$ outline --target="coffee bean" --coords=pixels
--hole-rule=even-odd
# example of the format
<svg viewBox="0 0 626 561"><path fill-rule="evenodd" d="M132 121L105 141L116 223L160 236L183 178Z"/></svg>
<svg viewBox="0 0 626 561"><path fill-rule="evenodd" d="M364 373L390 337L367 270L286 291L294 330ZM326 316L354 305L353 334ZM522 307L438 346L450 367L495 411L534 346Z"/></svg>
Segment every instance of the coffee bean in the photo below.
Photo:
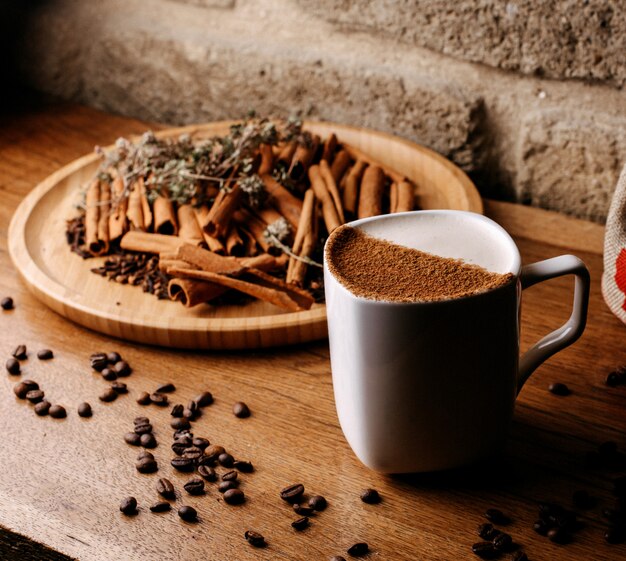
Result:
<svg viewBox="0 0 626 561"><path fill-rule="evenodd" d="M230 490L236 489L239 485L239 481L235 480L231 480L227 481L223 481L219 483L218 487L218 491L221 493L225 493Z"/></svg>
<svg viewBox="0 0 626 561"><path fill-rule="evenodd" d="M132 372L130 365L126 361L120 360L114 364L112 369L116 373L118 377L124 377L129 376Z"/></svg>
<svg viewBox="0 0 626 561"><path fill-rule="evenodd" d="M178 514L181 519L187 522L197 522L197 512L192 506L182 505L178 510Z"/></svg>
<svg viewBox="0 0 626 561"><path fill-rule="evenodd" d="M202 456L196 460L196 464L199 466L203 465L212 467L216 465L216 460L214 456L210 456L204 455Z"/></svg>
<svg viewBox="0 0 626 561"><path fill-rule="evenodd" d="M203 456L203 452L200 448L194 447L193 446L188 448L182 453L183 457L191 459L195 461L199 459Z"/></svg>
<svg viewBox="0 0 626 561"><path fill-rule="evenodd" d="M37 383L31 380L24 380L14 386L14 392L19 399L25 399L28 392L34 390L36 390L40 387Z"/></svg>
<svg viewBox="0 0 626 561"><path fill-rule="evenodd" d="M314 514L314 509L310 507L305 506L295 503L293 506L294 512L302 516L310 516Z"/></svg>
<svg viewBox="0 0 626 561"><path fill-rule="evenodd" d="M485 516L488 520L494 524L501 525L507 525L511 522L510 518L503 513L500 509L490 508L485 512Z"/></svg>
<svg viewBox="0 0 626 561"><path fill-rule="evenodd" d="M208 439L200 437L194 437L192 441L193 446L202 449L200 450L204 450L210 445L210 441Z"/></svg>
<svg viewBox="0 0 626 561"><path fill-rule="evenodd" d="M233 463L233 467L234 467L242 473L250 473L254 471L254 468L252 463L248 461L237 460Z"/></svg>
<svg viewBox="0 0 626 561"><path fill-rule="evenodd" d="M148 474L156 472L158 469L158 465L155 459L150 457L144 457L136 463L136 467L137 471L144 474Z"/></svg>
<svg viewBox="0 0 626 561"><path fill-rule="evenodd" d="M121 501L120 506L120 510L123 514L128 515L133 515L137 513L137 500L133 497L126 497Z"/></svg>
<svg viewBox="0 0 626 561"><path fill-rule="evenodd" d="M553 528L548 531L547 536L552 542L560 544L564 544L568 543L571 539L570 534L566 530L556 527L558 528Z"/></svg>
<svg viewBox="0 0 626 561"><path fill-rule="evenodd" d="M4 311L13 310L14 304L13 299L10 297L4 297L0 302L0 305Z"/></svg>
<svg viewBox="0 0 626 561"><path fill-rule="evenodd" d="M158 406L162 406L163 407L168 405L169 403L167 395L158 393L159 392L155 392L151 394L150 393L150 398L151 402Z"/></svg>
<svg viewBox="0 0 626 561"><path fill-rule="evenodd" d="M151 449L156 447L157 443L156 439L153 434L149 433L145 433L140 436L140 445L145 448Z"/></svg>
<svg viewBox="0 0 626 561"><path fill-rule="evenodd" d="M626 522L626 512L621 509L604 508L602 511L602 516L606 518L610 523L617 524L622 524Z"/></svg>
<svg viewBox="0 0 626 561"><path fill-rule="evenodd" d="M176 457L171 460L171 465L177 470L183 472L190 472L194 470L195 465L193 460L189 458L180 457Z"/></svg>
<svg viewBox="0 0 626 561"><path fill-rule="evenodd" d="M585 490L578 490L573 493L572 497L572 501L575 506L582 509L586 510L594 507L597 501Z"/></svg>
<svg viewBox="0 0 626 561"><path fill-rule="evenodd" d="M18 345L12 354L13 357L18 360L25 360L27 357L27 349L25 345Z"/></svg>
<svg viewBox="0 0 626 561"><path fill-rule="evenodd" d="M41 390L32 390L27 392L25 398L32 403L37 403L41 401L45 396L44 392Z"/></svg>
<svg viewBox="0 0 626 561"><path fill-rule="evenodd" d="M217 480L217 474L215 470L210 466L200 465L197 470L199 475L209 482L213 482Z"/></svg>
<svg viewBox="0 0 626 561"><path fill-rule="evenodd" d="M234 459L232 455L228 453L224 452L218 456L218 462L219 462L221 466L228 468L233 467L234 463Z"/></svg>
<svg viewBox="0 0 626 561"><path fill-rule="evenodd" d="M120 354L116 352L110 352L106 354L106 360L111 364L115 364L121 361L122 360Z"/></svg>
<svg viewBox="0 0 626 561"><path fill-rule="evenodd" d="M183 418L175 418L171 421L170 426L175 429L180 430L189 429L191 426L188 420Z"/></svg>
<svg viewBox="0 0 626 561"><path fill-rule="evenodd" d="M605 380L605 384L610 387L615 387L622 384L626 381L626 377L622 370L617 370L609 373Z"/></svg>
<svg viewBox="0 0 626 561"><path fill-rule="evenodd" d="M308 527L309 523L309 518L305 516L302 517L296 520L291 523L291 526L298 531L301 531Z"/></svg>
<svg viewBox="0 0 626 561"><path fill-rule="evenodd" d="M53 358L54 357L53 352L52 350L48 349L42 349L37 352L37 356L39 360L49 360Z"/></svg>
<svg viewBox="0 0 626 561"><path fill-rule="evenodd" d="M205 407L210 405L214 402L211 392L206 391L196 396L193 400L199 407Z"/></svg>
<svg viewBox="0 0 626 561"><path fill-rule="evenodd" d="M529 561L527 554L521 550L517 550L511 557L511 561Z"/></svg>
<svg viewBox="0 0 626 561"><path fill-rule="evenodd" d="M501 532L492 539L493 546L499 551L504 552L510 551L513 545L512 537L508 533Z"/></svg>
<svg viewBox="0 0 626 561"><path fill-rule="evenodd" d="M177 418L183 417L182 416L184 408L182 404L177 404L175 405L174 405L171 411L171 416Z"/></svg>
<svg viewBox="0 0 626 561"><path fill-rule="evenodd" d="M381 497L377 491L373 489L366 489L361 492L360 497L362 501L368 504L377 504L381 501Z"/></svg>
<svg viewBox="0 0 626 561"><path fill-rule="evenodd" d="M280 493L280 497L284 500L291 503L298 502L302 496L304 492L304 484L297 483L284 488Z"/></svg>
<svg viewBox="0 0 626 561"><path fill-rule="evenodd" d="M195 420L199 415L199 410L191 410L187 408L184 408L182 413L182 417L186 420L191 421Z"/></svg>
<svg viewBox="0 0 626 561"><path fill-rule="evenodd" d="M82 402L78 407L78 414L80 417L87 418L92 416L93 412L90 404L86 402Z"/></svg>
<svg viewBox="0 0 626 561"><path fill-rule="evenodd" d="M48 414L52 405L45 399L34 405L34 409L35 413L40 416L44 416Z"/></svg>
<svg viewBox="0 0 626 561"><path fill-rule="evenodd" d="M224 500L227 504L232 505L237 505L242 504L245 500L245 496L243 492L239 489L228 489L224 494Z"/></svg>
<svg viewBox="0 0 626 561"><path fill-rule="evenodd" d="M156 487L157 492L163 497L169 499L175 499L175 490L173 484L169 480L164 478L160 478L157 482Z"/></svg>
<svg viewBox="0 0 626 561"><path fill-rule="evenodd" d="M479 557L483 559L494 559L500 556L500 552L494 547L492 543L488 542L479 542L472 545L472 552Z"/></svg>
<svg viewBox="0 0 626 561"><path fill-rule="evenodd" d="M197 478L193 478L184 484L184 490L191 495L200 495L204 494L204 480Z"/></svg>
<svg viewBox="0 0 626 561"><path fill-rule="evenodd" d="M151 506L150 507L150 511L155 513L159 513L166 512L170 510L171 510L171 505L167 502L162 501L156 503Z"/></svg>
<svg viewBox="0 0 626 561"><path fill-rule="evenodd" d="M567 385L559 382L554 383L550 384L548 388L550 392L555 395L562 396L568 396L571 392Z"/></svg>
<svg viewBox="0 0 626 561"><path fill-rule="evenodd" d="M143 425L150 424L150 419L147 417L143 416L139 416L135 418L134 417L133 424L136 425Z"/></svg>
<svg viewBox="0 0 626 561"><path fill-rule="evenodd" d="M178 442L174 442L171 446L171 448L176 455L181 456L188 447L185 443Z"/></svg>
<svg viewBox="0 0 626 561"><path fill-rule="evenodd" d="M494 528L492 524L488 523L478 525L478 535L484 540L490 541L501 532Z"/></svg>
<svg viewBox="0 0 626 561"><path fill-rule="evenodd" d="M347 551L349 555L357 557L365 555L369 552L369 548L367 543L363 542L359 542L351 546Z"/></svg>
<svg viewBox="0 0 626 561"><path fill-rule="evenodd" d="M250 410L246 404L242 402L236 402L233 406L233 413L236 417L241 418L245 418L249 417L251 413Z"/></svg>
<svg viewBox="0 0 626 561"><path fill-rule="evenodd" d="M118 395L118 394L114 389L110 388L108 388L99 396L99 400L103 402L111 402L117 399Z"/></svg>
<svg viewBox="0 0 626 561"><path fill-rule="evenodd" d="M147 405L151 403L151 398L149 393L147 392L141 392L138 397L137 396L136 402L141 405Z"/></svg>
<svg viewBox="0 0 626 561"><path fill-rule="evenodd" d="M324 510L327 506L327 501L322 495L316 495L309 498L308 502L308 506L315 510L319 512Z"/></svg>
<svg viewBox="0 0 626 561"><path fill-rule="evenodd" d="M542 519L538 519L533 525L533 530L537 533L541 535L546 536L548 532L550 529L550 524L546 521Z"/></svg>
<svg viewBox="0 0 626 561"><path fill-rule="evenodd" d="M176 431L174 437L176 442L185 445L185 447L189 447L193 446L193 438L189 432L190 431Z"/></svg>
<svg viewBox="0 0 626 561"><path fill-rule="evenodd" d="M105 353L95 353L90 356L90 363L92 368L97 371L101 372L107 367L108 363L107 357Z"/></svg>
<svg viewBox="0 0 626 561"><path fill-rule="evenodd" d="M127 444L134 446L139 446L140 444L140 435L139 435L134 432L129 432L124 435L124 439Z"/></svg>
<svg viewBox="0 0 626 561"><path fill-rule="evenodd" d="M135 433L140 435L152 433L153 429L153 426L149 423L145 423L147 424L143 424L135 425L134 430Z"/></svg>
<svg viewBox="0 0 626 561"><path fill-rule="evenodd" d="M235 470L230 470L222 475L221 477L222 481L232 481L237 480L238 476L238 472Z"/></svg>
<svg viewBox="0 0 626 561"><path fill-rule="evenodd" d="M222 446L218 445L211 445L204 450L204 455L209 459L211 459L216 462L219 456L226 451Z"/></svg>
<svg viewBox="0 0 626 561"><path fill-rule="evenodd" d="M159 393L170 393L175 391L176 389L173 383L166 383L157 387L156 392Z"/></svg>
<svg viewBox="0 0 626 561"><path fill-rule="evenodd" d="M64 418L67 416L66 409L62 406L57 404L50 406L49 413L52 418L54 418L59 419Z"/></svg>
<svg viewBox="0 0 626 561"><path fill-rule="evenodd" d="M121 382L113 382L111 385L111 389L115 391L116 393L120 394L124 394L128 393L128 389L126 384Z"/></svg>
<svg viewBox="0 0 626 561"><path fill-rule="evenodd" d="M265 546L266 544L264 536L257 532L248 530L244 534L244 538L254 547L260 548Z"/></svg>
<svg viewBox="0 0 626 561"><path fill-rule="evenodd" d="M150 452L146 450L142 450L138 455L137 457L137 461L140 461L147 458L150 459L154 460L155 459L154 455Z"/></svg>
<svg viewBox="0 0 626 561"><path fill-rule="evenodd" d="M101 371L101 374L104 380L109 381L114 381L118 379L118 377L116 373L111 369L107 367Z"/></svg>
<svg viewBox="0 0 626 561"><path fill-rule="evenodd" d="M605 541L610 544L620 544L626 542L626 527L622 526L612 526L605 532L604 537Z"/></svg>
<svg viewBox="0 0 626 561"><path fill-rule="evenodd" d="M186 407L188 410L195 413L200 411L200 407L198 405L195 401L191 400L192 401L189 401Z"/></svg>
<svg viewBox="0 0 626 561"><path fill-rule="evenodd" d="M20 364L17 359L13 358L11 358L6 361L5 367L9 374L14 375L19 375L21 372L21 368Z"/></svg>

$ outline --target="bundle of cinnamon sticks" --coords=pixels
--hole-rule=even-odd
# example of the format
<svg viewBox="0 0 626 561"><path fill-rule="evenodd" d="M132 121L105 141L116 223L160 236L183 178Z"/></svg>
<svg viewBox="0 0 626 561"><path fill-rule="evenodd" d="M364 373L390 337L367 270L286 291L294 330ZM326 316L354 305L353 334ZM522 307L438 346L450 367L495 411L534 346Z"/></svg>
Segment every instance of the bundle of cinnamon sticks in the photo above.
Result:
<svg viewBox="0 0 626 561"><path fill-rule="evenodd" d="M209 177L184 171L186 180L198 177L191 197L173 196L176 176L170 184L154 181L155 166L144 174L130 173L122 166L109 166L95 177L86 190L84 218L84 250L96 257L115 251L159 255L159 267L169 278L168 292L171 299L189 307L213 300L232 289L269 302L290 311L309 309L314 302L311 292L311 282L319 283L319 264L324 238L334 229L349 220L381 214L414 210L416 189L406 177L349 144L340 142L334 133L324 140L314 134L302 132L297 137L258 144L247 159L229 161L220 177Z"/></svg>

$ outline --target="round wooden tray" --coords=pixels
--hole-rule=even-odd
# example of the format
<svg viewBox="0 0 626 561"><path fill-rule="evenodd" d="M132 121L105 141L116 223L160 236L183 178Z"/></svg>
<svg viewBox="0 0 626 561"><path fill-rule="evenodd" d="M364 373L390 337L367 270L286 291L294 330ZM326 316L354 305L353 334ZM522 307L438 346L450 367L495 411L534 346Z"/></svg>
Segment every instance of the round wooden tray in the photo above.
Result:
<svg viewBox="0 0 626 561"><path fill-rule="evenodd" d="M70 251L65 239L65 221L76 214L79 189L89 180L99 163L99 158L94 154L82 157L59 170L40 183L22 202L13 216L9 229L8 244L12 260L33 293L56 312L88 328L128 340L178 348L227 349L255 348L298 343L324 338L327 334L325 306L317 304L308 311L291 313L283 311L270 304L256 301L240 306L222 306L202 305L188 309L177 303L159 300L135 287L114 283L90 272L102 259L83 260ZM372 130L319 122L305 122L305 128L324 137L335 131L340 141L346 141L401 172L415 182L417 200L423 209L451 208L482 213L482 202L470 179L452 163L430 150L405 140ZM160 131L158 137L171 137L186 133L198 138L226 134L232 122L217 122Z"/></svg>

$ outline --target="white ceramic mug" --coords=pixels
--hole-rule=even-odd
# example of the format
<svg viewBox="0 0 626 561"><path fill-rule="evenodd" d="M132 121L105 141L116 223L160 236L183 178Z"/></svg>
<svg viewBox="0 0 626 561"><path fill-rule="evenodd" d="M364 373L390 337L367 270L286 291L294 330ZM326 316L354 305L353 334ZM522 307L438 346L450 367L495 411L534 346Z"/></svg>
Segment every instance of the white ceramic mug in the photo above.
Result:
<svg viewBox="0 0 626 561"><path fill-rule="evenodd" d="M349 224L375 237L445 257L458 258L497 273L513 273L514 281L496 289L466 297L442 301L407 303L375 301L356 296L342 285L329 271L327 249L324 256L324 274L333 385L337 411L342 430L358 458L371 469L386 473L424 472L459 467L490 455L504 444L513 413L516 396L532 372L549 357L574 342L585 328L590 283L588 270L580 259L572 255L564 255L522 267L519 251L509 234L495 222L481 215L460 211L436 210L384 215L355 221ZM565 324L542 339L520 358L519 353L520 306L522 290L541 281L568 274L576 275L573 311Z"/></svg>

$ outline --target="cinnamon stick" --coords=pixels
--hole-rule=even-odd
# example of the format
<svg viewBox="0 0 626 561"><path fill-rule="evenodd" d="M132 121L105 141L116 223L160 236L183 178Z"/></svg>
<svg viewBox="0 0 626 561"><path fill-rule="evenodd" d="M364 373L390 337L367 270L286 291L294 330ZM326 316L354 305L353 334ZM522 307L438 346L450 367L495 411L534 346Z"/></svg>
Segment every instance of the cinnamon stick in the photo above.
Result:
<svg viewBox="0 0 626 561"><path fill-rule="evenodd" d="M232 257L227 257L218 255L210 251L188 244L183 244L176 248L176 259L182 260L193 265L201 270L216 273L221 273L233 275L238 274L243 270L244 266Z"/></svg>
<svg viewBox="0 0 626 561"><path fill-rule="evenodd" d="M369 165L363 175L361 182L358 209L358 218L363 218L382 214L382 201L384 190L385 180L385 176L382 169L376 165Z"/></svg>
<svg viewBox="0 0 626 561"><path fill-rule="evenodd" d="M130 192L128 198L128 206L126 215L128 220L130 229L133 230L145 230L144 224L143 211L140 188L140 187L136 181L130 188Z"/></svg>
<svg viewBox="0 0 626 561"><path fill-rule="evenodd" d="M113 181L111 188L112 210L109 217L109 241L112 242L123 236L127 229L127 221L126 217L127 205L127 198L124 197L125 188L123 179L118 174Z"/></svg>
<svg viewBox="0 0 626 561"><path fill-rule="evenodd" d="M108 253L109 249L109 220L111 192L109 181L100 181L100 199L99 208L98 231L98 241L101 245L100 254L102 255Z"/></svg>
<svg viewBox="0 0 626 561"><path fill-rule="evenodd" d="M298 223L302 206L302 202L273 178L269 175L263 175L262 179L269 197L269 201L287 220L295 229Z"/></svg>
<svg viewBox="0 0 626 561"><path fill-rule="evenodd" d="M312 135L311 140L309 144L302 143L298 145L293 156L288 172L290 178L295 181L299 181L306 177L307 171L312 162L320 142L320 137L317 135Z"/></svg>
<svg viewBox="0 0 626 561"><path fill-rule="evenodd" d="M354 160L362 160L371 165L374 165L384 170L385 174L389 176L394 181L398 182L398 183L407 179L405 175L382 163L374 158L369 156L359 149L343 141L342 146Z"/></svg>
<svg viewBox="0 0 626 561"><path fill-rule="evenodd" d="M337 139L336 134L332 133L325 141L323 146L323 150L322 154L321 159L326 161L332 164L337 144Z"/></svg>
<svg viewBox="0 0 626 561"><path fill-rule="evenodd" d="M278 211L271 207L266 206L256 210L253 212L267 224L271 224L284 217Z"/></svg>
<svg viewBox="0 0 626 561"><path fill-rule="evenodd" d="M340 195L334 177L328 164L324 159L319 164L320 168L320 172L326 184L328 190L332 197L337 213L339 219L342 224L345 223L345 219Z"/></svg>
<svg viewBox="0 0 626 561"><path fill-rule="evenodd" d="M168 294L171 300L181 302L185 307L190 308L208 302L225 293L229 288L214 283L201 280L182 278L172 278L168 283Z"/></svg>
<svg viewBox="0 0 626 561"><path fill-rule="evenodd" d="M153 206L154 218L154 229L156 233L167 235L177 235L178 231L178 226L172 201L170 200L168 196L160 195L155 199Z"/></svg>
<svg viewBox="0 0 626 561"><path fill-rule="evenodd" d="M179 228L178 236L185 241L191 244L198 245L202 245L204 241L201 230L198 224L193 207L189 204L179 205L177 212L177 217Z"/></svg>
<svg viewBox="0 0 626 561"><path fill-rule="evenodd" d="M216 198L206 218L206 221L203 226L204 231L213 236L220 238L224 238L228 232L232 215L239 205L241 194L241 188L237 182L232 188L226 186L220 192Z"/></svg>
<svg viewBox="0 0 626 561"><path fill-rule="evenodd" d="M221 241L215 237L208 234L202 229L202 225L206 222L209 211L207 205L203 205L200 207L194 208L194 212L205 242L209 249L213 252L219 254L225 254L225 248Z"/></svg>
<svg viewBox="0 0 626 561"><path fill-rule="evenodd" d="M332 163L331 170L334 181L338 184L349 166L351 162L351 158L346 150L342 149L336 155Z"/></svg>
<svg viewBox="0 0 626 561"><path fill-rule="evenodd" d="M407 181L403 181L397 184L397 199L396 210L393 212L402 212L413 211L415 204L415 192L412 183Z"/></svg>
<svg viewBox="0 0 626 561"><path fill-rule="evenodd" d="M259 146L259 150L261 157L261 162L257 171L258 175L270 174L274 167L274 154L271 145L263 143Z"/></svg>
<svg viewBox="0 0 626 561"><path fill-rule="evenodd" d="M277 163L281 165L285 168L289 168L291 164L293 157L297 147L297 144L294 140L290 142L286 143L278 154Z"/></svg>
<svg viewBox="0 0 626 561"><path fill-rule="evenodd" d="M99 179L95 178L90 184L86 192L85 201L85 242L90 253L94 255L100 255L103 249L103 247L98 238L98 233L99 215L100 209L99 205L101 188Z"/></svg>
<svg viewBox="0 0 626 561"><path fill-rule="evenodd" d="M309 257L314 249L317 236L316 226L317 222L315 196L313 189L310 189L305 193L301 217L292 248L292 252L299 257ZM292 256L289 260L286 279L288 283L292 283L302 287L308 265Z"/></svg>
<svg viewBox="0 0 626 561"><path fill-rule="evenodd" d="M231 227L227 236L225 245L226 249L226 253L230 256L241 256L245 255L245 246L243 241L239 233L238 229L235 225L231 225Z"/></svg>
<svg viewBox="0 0 626 561"><path fill-rule="evenodd" d="M186 243L178 237L174 236L144 232L136 230L127 232L122 238L120 242L120 247L125 250L156 254L176 252L181 245Z"/></svg>
<svg viewBox="0 0 626 561"><path fill-rule="evenodd" d="M323 217L328 233L330 233L341 224L333 199L322 176L318 165L314 165L309 168L309 178L316 197L321 201Z"/></svg>
<svg viewBox="0 0 626 561"><path fill-rule="evenodd" d="M343 194L343 204L344 210L352 216L356 213L358 197L359 187L362 175L367 165L367 163L363 160L358 160L348 174L345 187Z"/></svg>
<svg viewBox="0 0 626 561"><path fill-rule="evenodd" d="M153 221L153 215L149 201L147 196L147 192L143 178L140 177L137 181L137 185L139 186L139 191L141 198L141 204L143 219L144 231L150 231Z"/></svg>
<svg viewBox="0 0 626 561"><path fill-rule="evenodd" d="M266 239L264 235L266 224L265 222L245 209L240 209L234 213L234 219L239 227L246 227L261 248L266 252L271 251L273 247Z"/></svg>

